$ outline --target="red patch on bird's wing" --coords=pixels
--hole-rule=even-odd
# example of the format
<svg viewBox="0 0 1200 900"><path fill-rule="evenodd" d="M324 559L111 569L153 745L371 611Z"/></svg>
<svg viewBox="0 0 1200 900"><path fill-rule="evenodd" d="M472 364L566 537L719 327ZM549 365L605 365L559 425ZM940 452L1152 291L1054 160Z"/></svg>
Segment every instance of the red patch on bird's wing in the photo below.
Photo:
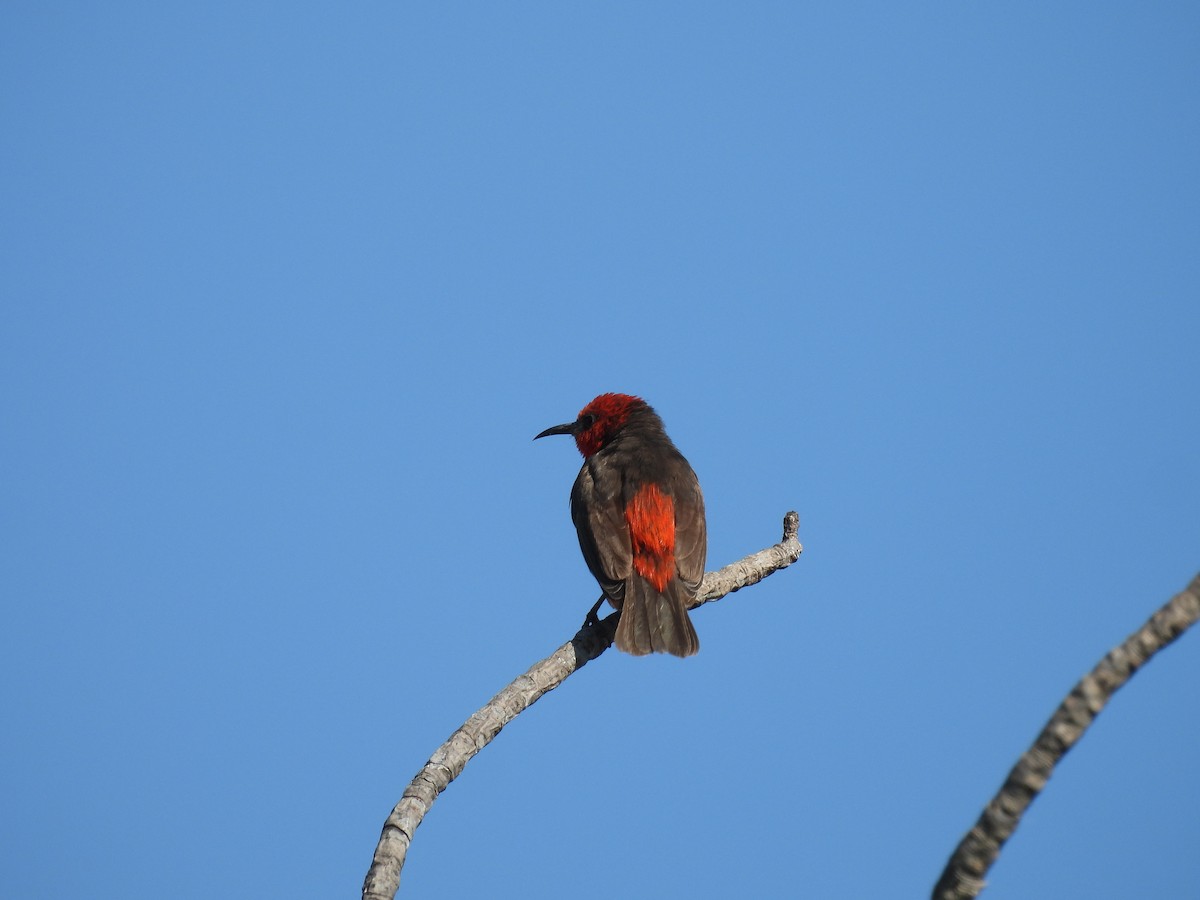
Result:
<svg viewBox="0 0 1200 900"><path fill-rule="evenodd" d="M633 568L660 593L664 592L675 570L675 520L673 500L652 483L648 483L636 491L625 509L625 518L630 530Z"/></svg>

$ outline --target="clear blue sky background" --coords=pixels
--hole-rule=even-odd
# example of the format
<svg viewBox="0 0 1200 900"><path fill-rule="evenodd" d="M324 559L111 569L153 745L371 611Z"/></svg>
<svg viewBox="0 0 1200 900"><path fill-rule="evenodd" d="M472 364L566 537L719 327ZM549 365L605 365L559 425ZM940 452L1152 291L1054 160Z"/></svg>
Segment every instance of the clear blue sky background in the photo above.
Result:
<svg viewBox="0 0 1200 900"><path fill-rule="evenodd" d="M2 791L0 896L93 898L356 897L384 818L427 755L494 692L573 634L597 592L577 550L566 498L579 461L569 440L530 442L604 390L638 392L658 408L707 491L711 568L774 542L787 509L799 510L805 554L795 567L695 615L703 651L687 661L606 654L510 725L441 798L418 833L401 888L406 897L924 897L966 828L1071 685L1200 569L1200 12L1194 4L305 4L19 4L0 9L0 439ZM1136 677L1062 766L993 870L988 898L1192 896L1200 883L1199 636L1190 633Z"/></svg>

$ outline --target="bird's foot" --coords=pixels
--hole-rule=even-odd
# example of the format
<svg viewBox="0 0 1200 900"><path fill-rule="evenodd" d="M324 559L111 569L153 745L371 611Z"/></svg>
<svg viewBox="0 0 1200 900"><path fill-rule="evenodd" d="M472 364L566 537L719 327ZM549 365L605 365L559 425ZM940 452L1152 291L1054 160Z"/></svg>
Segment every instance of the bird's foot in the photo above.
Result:
<svg viewBox="0 0 1200 900"><path fill-rule="evenodd" d="M583 625L584 628L599 626L600 622L598 613L601 606L605 600L605 595L601 596L592 607L587 614Z"/></svg>

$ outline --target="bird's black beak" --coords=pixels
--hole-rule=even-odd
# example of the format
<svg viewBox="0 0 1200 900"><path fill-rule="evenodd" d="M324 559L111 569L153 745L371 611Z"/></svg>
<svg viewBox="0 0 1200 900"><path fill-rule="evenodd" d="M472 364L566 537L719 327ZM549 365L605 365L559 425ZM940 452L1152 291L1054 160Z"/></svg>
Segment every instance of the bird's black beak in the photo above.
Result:
<svg viewBox="0 0 1200 900"><path fill-rule="evenodd" d="M557 425L547 429L535 436L534 440L553 435L573 435L577 433L579 425L578 421L574 422Z"/></svg>

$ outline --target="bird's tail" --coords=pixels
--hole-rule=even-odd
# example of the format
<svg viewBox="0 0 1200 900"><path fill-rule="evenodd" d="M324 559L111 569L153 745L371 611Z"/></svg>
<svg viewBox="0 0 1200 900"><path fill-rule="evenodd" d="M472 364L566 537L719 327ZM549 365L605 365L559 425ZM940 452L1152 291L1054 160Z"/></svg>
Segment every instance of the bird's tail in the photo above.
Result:
<svg viewBox="0 0 1200 900"><path fill-rule="evenodd" d="M699 640L688 614L686 604L688 599L678 578L672 578L662 594L641 576L634 574L626 582L621 614L615 637L615 644L619 650L634 655L645 655L655 652L663 652L682 657L693 655L699 650Z"/></svg>

